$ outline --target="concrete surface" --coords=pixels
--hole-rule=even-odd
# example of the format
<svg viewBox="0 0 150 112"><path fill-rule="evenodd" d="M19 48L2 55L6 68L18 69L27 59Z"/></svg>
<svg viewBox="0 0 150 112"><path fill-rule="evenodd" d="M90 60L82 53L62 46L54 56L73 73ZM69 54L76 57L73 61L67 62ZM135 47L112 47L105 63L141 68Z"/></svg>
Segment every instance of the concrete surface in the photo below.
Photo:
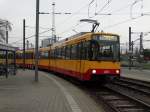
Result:
<svg viewBox="0 0 150 112"><path fill-rule="evenodd" d="M125 67L121 69L121 76L131 78L140 80L150 82L150 70L146 70L138 68L134 68L130 69L126 67Z"/></svg>
<svg viewBox="0 0 150 112"><path fill-rule="evenodd" d="M48 73L40 72L39 73L39 82L37 83L34 82L34 71L28 70L24 71L20 70L16 76L9 76L8 80L4 78L6 77L0 77L0 112L104 112L101 106L100 106L92 100L90 96L89 96L83 91L76 87L72 84L69 82L65 81L65 80Z"/></svg>

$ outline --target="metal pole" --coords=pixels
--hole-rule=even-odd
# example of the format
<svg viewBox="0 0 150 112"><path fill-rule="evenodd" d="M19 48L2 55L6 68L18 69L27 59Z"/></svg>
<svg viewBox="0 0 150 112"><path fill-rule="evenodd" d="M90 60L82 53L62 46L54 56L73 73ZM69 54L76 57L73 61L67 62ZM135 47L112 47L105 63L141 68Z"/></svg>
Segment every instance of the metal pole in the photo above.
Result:
<svg viewBox="0 0 150 112"><path fill-rule="evenodd" d="M131 50L133 55L134 46L134 42L132 40L131 44L132 42L131 46Z"/></svg>
<svg viewBox="0 0 150 112"><path fill-rule="evenodd" d="M141 32L140 37L140 56L142 54L143 50L143 32Z"/></svg>
<svg viewBox="0 0 150 112"><path fill-rule="evenodd" d="M129 69L131 69L131 49L132 51L131 44L132 44L131 39L131 27L129 27L129 54L130 52L129 59Z"/></svg>
<svg viewBox="0 0 150 112"><path fill-rule="evenodd" d="M25 19L23 19L23 70L25 70Z"/></svg>
<svg viewBox="0 0 150 112"><path fill-rule="evenodd" d="M55 31L56 33L55 28L55 2L53 2L52 5L52 40L55 44L56 40L56 36Z"/></svg>
<svg viewBox="0 0 150 112"><path fill-rule="evenodd" d="M6 44L8 44L8 21L6 21Z"/></svg>
<svg viewBox="0 0 150 112"><path fill-rule="evenodd" d="M6 49L6 78L8 78L8 51ZM6 21L6 44L8 44L8 21Z"/></svg>
<svg viewBox="0 0 150 112"><path fill-rule="evenodd" d="M129 27L129 51L131 51L131 42L132 44L131 39L131 27Z"/></svg>
<svg viewBox="0 0 150 112"><path fill-rule="evenodd" d="M38 48L39 34L39 0L36 0L36 32L35 36L36 34L35 39L35 81L38 82L38 56L39 58L38 53Z"/></svg>
<svg viewBox="0 0 150 112"><path fill-rule="evenodd" d="M16 53L17 52L13 51L14 56L13 60L14 58L14 71L13 75L16 75Z"/></svg>

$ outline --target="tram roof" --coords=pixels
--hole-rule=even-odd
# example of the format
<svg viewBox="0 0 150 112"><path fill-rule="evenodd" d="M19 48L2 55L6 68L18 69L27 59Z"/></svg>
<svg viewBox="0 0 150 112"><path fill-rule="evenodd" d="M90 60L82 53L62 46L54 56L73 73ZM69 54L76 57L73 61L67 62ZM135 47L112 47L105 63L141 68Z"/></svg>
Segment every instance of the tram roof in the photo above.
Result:
<svg viewBox="0 0 150 112"><path fill-rule="evenodd" d="M76 43L82 40L84 36L84 39L89 39L92 37L87 37L85 36L92 35L108 35L119 36L119 35L114 33L100 32L81 32L77 34L76 34L64 39L53 44L52 43L52 48L55 48L56 47L65 45L69 43Z"/></svg>

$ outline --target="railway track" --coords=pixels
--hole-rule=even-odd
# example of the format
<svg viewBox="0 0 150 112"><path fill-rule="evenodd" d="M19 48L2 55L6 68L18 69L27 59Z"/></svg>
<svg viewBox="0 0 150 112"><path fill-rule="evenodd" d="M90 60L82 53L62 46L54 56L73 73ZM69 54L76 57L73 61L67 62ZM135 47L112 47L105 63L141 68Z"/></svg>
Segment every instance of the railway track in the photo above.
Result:
<svg viewBox="0 0 150 112"><path fill-rule="evenodd" d="M95 87L97 86L91 87L87 86L86 90L96 101L100 101L104 106L106 110L106 111L111 112L150 112L150 84L148 83L136 80L133 80L125 78L121 78L112 82L101 87Z"/></svg>
<svg viewBox="0 0 150 112"><path fill-rule="evenodd" d="M110 87L115 90L117 89L115 88L120 88L116 90L118 90L118 92L126 93L126 95L130 96L142 102L143 102L143 104L150 106L150 83L145 82L131 79L123 78L119 78L121 79L118 79L112 82L111 85L105 85Z"/></svg>
<svg viewBox="0 0 150 112"><path fill-rule="evenodd" d="M122 78L116 79L113 81L109 83L104 85L100 85L99 83L91 84L84 84L77 81L71 78L67 78L65 77L64 79L69 81L76 85L78 87L83 90L88 94L98 103L100 103L100 105L104 105L104 108L106 112L150 112L150 83L137 80L130 79L126 78Z"/></svg>

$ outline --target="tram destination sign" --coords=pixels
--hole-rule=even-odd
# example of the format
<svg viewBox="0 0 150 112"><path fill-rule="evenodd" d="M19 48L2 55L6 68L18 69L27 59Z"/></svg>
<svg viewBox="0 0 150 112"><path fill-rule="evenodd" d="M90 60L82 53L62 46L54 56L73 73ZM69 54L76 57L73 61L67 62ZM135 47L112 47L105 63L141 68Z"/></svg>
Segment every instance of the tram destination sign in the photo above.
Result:
<svg viewBox="0 0 150 112"><path fill-rule="evenodd" d="M109 41L117 41L118 39L118 37L117 36L109 35L94 35L93 38L94 40L98 40Z"/></svg>

